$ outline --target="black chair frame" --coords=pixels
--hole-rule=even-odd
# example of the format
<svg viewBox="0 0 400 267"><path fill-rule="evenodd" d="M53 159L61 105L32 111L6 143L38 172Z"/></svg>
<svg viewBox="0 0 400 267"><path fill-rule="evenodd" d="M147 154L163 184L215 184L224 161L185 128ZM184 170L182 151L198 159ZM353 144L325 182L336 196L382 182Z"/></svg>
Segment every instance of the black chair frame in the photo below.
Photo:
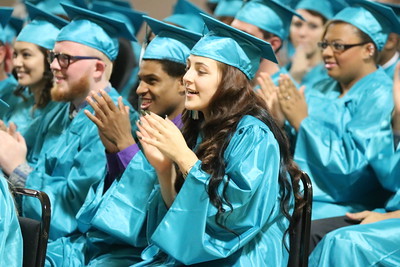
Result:
<svg viewBox="0 0 400 267"><path fill-rule="evenodd" d="M51 209L50 202L49 198L47 194L41 191L31 189L23 188L15 188L14 191L17 195L19 195L38 198L41 204L42 213L40 225L39 240L37 247L36 256L36 260L33 266L44 266L48 240L49 236L50 223L51 215ZM24 249L24 266L30 266L30 264L27 264L25 255L26 251Z"/></svg>
<svg viewBox="0 0 400 267"><path fill-rule="evenodd" d="M303 186L303 192L304 206L302 207L299 221L290 237L290 247L289 260L288 267L307 267L308 265L309 248L310 240L311 218L312 204L313 194L311 181L306 172L302 172L301 179ZM295 209L298 207L299 203L295 203Z"/></svg>

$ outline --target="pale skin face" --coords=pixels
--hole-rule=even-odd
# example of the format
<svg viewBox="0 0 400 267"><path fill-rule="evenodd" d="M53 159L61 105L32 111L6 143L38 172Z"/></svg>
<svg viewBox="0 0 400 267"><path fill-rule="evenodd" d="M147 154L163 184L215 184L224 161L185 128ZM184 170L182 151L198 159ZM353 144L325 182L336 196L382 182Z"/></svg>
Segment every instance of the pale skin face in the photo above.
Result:
<svg viewBox="0 0 400 267"><path fill-rule="evenodd" d="M138 74L140 81L139 85L136 91L139 97L141 105L140 108L143 110L147 110L155 113L161 116L168 115L171 119L182 113L184 107L185 89L183 86L181 78L172 77L163 70L160 62L156 60L143 60L140 66L140 70Z"/></svg>
<svg viewBox="0 0 400 267"><path fill-rule="evenodd" d="M19 84L23 86L28 86L32 88L43 86L43 75L45 70L45 66L44 62L45 58L44 54L41 52L38 46L32 43L27 42L17 41L14 45L13 63L15 71L16 71Z"/></svg>
<svg viewBox="0 0 400 267"><path fill-rule="evenodd" d="M50 67L54 74L55 86L52 91L52 97L57 101L72 101L76 106L83 102L93 85L104 79L105 64L103 61L95 59L74 61L66 68L62 68L56 59L51 62ZM54 48L54 52L67 54L73 56L96 56L92 49L78 43L67 41L57 42ZM101 86L102 90L106 86Z"/></svg>
<svg viewBox="0 0 400 267"><path fill-rule="evenodd" d="M293 16L292 21L290 28L290 35L291 41L296 49L300 45L304 50L307 56L311 56L315 53L320 53L317 43L320 41L324 30L324 26L322 18L318 16L314 16L306 10L300 9L296 11L301 15L302 15L305 21L301 20L298 16Z"/></svg>
<svg viewBox="0 0 400 267"><path fill-rule="evenodd" d="M208 108L210 101L214 95L217 90L221 80L221 74L216 61L212 59L198 56L190 55L187 61L187 71L183 78L184 83L186 88L186 95L185 108L189 110L196 110L202 112L207 120L208 114Z"/></svg>

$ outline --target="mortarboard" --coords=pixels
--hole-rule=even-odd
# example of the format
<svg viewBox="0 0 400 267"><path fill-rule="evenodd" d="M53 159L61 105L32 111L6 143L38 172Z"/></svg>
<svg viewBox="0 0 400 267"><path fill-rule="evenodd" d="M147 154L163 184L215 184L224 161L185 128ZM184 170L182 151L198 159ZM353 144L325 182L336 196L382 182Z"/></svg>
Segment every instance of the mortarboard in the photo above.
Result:
<svg viewBox="0 0 400 267"><path fill-rule="evenodd" d="M297 13L292 9L287 7L280 3L273 0L254 0L247 3L240 9L235 17L235 19L254 25L261 29L276 35L283 40L287 39L289 33L289 29L293 15L297 16L304 20L301 15Z"/></svg>
<svg viewBox="0 0 400 267"><path fill-rule="evenodd" d="M296 10L301 9L314 11L320 14L328 20L332 18L334 14L333 4L340 4L338 3L333 3L333 1L325 0L317 0L319 1L311 0L302 0L297 3L297 4L295 8Z"/></svg>
<svg viewBox="0 0 400 267"><path fill-rule="evenodd" d="M57 35L58 35L61 28L68 24L67 21L44 11L30 3L26 3L26 5L30 20L30 23L25 26L17 36L16 41L19 41L33 43L49 50L53 49Z"/></svg>
<svg viewBox="0 0 400 267"><path fill-rule="evenodd" d="M215 10L214 11L214 15L218 17L222 16L233 17L234 17L241 8L243 6L244 2L243 0L222 0L220 1L219 1Z"/></svg>
<svg viewBox="0 0 400 267"><path fill-rule="evenodd" d="M204 22L199 14L206 12L197 7L197 6L186 0L178 0L174 7L173 14L164 19L163 21L170 23L198 33L202 33L204 29Z"/></svg>
<svg viewBox="0 0 400 267"><path fill-rule="evenodd" d="M11 17L13 10L13 8L9 7L0 7L0 40L1 42L6 43L7 39L6 36L5 29Z"/></svg>
<svg viewBox="0 0 400 267"><path fill-rule="evenodd" d="M144 52L143 59L167 60L179 63L186 65L186 61L188 56L190 55L190 51L195 44L199 41L202 36L200 34L160 21L144 15L144 19L148 24L156 36L149 44Z"/></svg>
<svg viewBox="0 0 400 267"><path fill-rule="evenodd" d="M145 13L133 10L133 9L126 7L119 6L111 4L106 4L102 2L98 1L93 4L92 9L94 11L101 14L106 15L124 22L132 32L134 36L139 32L141 27L143 23L143 16Z"/></svg>
<svg viewBox="0 0 400 267"><path fill-rule="evenodd" d="M82 44L93 48L105 54L111 61L115 60L118 54L119 45L118 40L118 36L132 41L136 41L136 39L123 22L100 14L93 11L81 8L71 5L65 3L61 3L68 15L73 20L61 30L56 40L57 42L66 41L70 41Z"/></svg>
<svg viewBox="0 0 400 267"><path fill-rule="evenodd" d="M360 0L353 0L351 6L344 9L333 17L331 21L342 21L351 24L359 29L370 37L377 47L378 51L382 50L387 40L388 35L392 32L400 34L400 23L397 17L391 8L375 2Z"/></svg>
<svg viewBox="0 0 400 267"><path fill-rule="evenodd" d="M267 59L273 62L277 63L277 60L270 44L249 34L234 28L211 17L203 14L202 15L209 32L192 48L191 54L198 56L207 57L237 68L243 72L247 76L250 81L253 78L259 67L261 58Z"/></svg>

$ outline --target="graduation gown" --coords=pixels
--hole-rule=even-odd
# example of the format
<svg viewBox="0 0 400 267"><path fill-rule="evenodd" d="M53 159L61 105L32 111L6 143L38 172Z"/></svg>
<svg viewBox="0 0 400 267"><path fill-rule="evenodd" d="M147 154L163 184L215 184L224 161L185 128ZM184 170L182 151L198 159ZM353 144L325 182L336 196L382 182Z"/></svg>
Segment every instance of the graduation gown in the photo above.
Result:
<svg viewBox="0 0 400 267"><path fill-rule="evenodd" d="M159 187L154 190L150 199L147 231L150 238L150 245L142 254L143 261L136 266L147 266L158 265L171 266L197 264L207 266L267 266L287 266L288 253L283 244L283 239L288 240L284 234L289 222L283 216L280 209L280 200L278 180L280 165L279 147L275 138L266 125L252 116L245 116L240 122L225 152L224 157L227 164L226 174L230 179L226 192L227 196L233 207L232 211L225 205L227 213L224 217L226 227L234 231L237 235L231 233L217 225L215 221L216 209L210 202L206 189L210 175L202 170L200 160L192 167L181 189L169 210L166 210Z"/></svg>
<svg viewBox="0 0 400 267"><path fill-rule="evenodd" d="M9 191L8 183L0 172L0 257L0 261L2 266L14 267L18 267L22 266L23 250L23 243L22 236L19 224L15 205L14 200L12 196Z"/></svg>
<svg viewBox="0 0 400 267"><path fill-rule="evenodd" d="M81 109L60 136L51 140L51 144L45 144L46 148L40 155L37 164L27 178L26 183L26 187L43 191L47 193L50 199L52 206L52 217L50 229L50 240L69 235L77 230L77 221L75 217L77 213L83 204L89 189L91 185L101 179L105 170L106 162L104 155L104 148L99 137L96 125L89 120L83 111L85 109L94 112L88 104L85 108ZM37 218L40 214L40 205L34 200L27 198L23 198L23 211L25 216ZM109 93L110 97L116 102L119 95L113 88ZM133 120L137 120L137 115L135 111Z"/></svg>
<svg viewBox="0 0 400 267"><path fill-rule="evenodd" d="M371 210L377 207L382 207L388 195L382 188L377 177L370 164L370 160L376 156L382 148L370 146L371 140L376 136L381 136L388 128L390 115L393 108L392 89L392 81L381 68L364 77L355 84L344 97L339 98L340 90L339 83L332 79L323 80L315 85L314 90L307 90L307 99L309 116L301 122L297 137L294 157L300 168L307 172L312 180L314 196L313 201L313 219L318 219L336 216L341 216L348 212ZM390 147L394 144L386 144Z"/></svg>

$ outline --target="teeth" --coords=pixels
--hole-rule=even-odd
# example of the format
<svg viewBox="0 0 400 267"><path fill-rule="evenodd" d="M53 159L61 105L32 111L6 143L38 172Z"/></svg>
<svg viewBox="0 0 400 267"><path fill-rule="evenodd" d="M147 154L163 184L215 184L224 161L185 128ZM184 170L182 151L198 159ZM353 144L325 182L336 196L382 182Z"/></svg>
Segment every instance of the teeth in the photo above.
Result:
<svg viewBox="0 0 400 267"><path fill-rule="evenodd" d="M198 94L198 92L196 91L192 91L194 90L187 89L187 92L190 94Z"/></svg>

